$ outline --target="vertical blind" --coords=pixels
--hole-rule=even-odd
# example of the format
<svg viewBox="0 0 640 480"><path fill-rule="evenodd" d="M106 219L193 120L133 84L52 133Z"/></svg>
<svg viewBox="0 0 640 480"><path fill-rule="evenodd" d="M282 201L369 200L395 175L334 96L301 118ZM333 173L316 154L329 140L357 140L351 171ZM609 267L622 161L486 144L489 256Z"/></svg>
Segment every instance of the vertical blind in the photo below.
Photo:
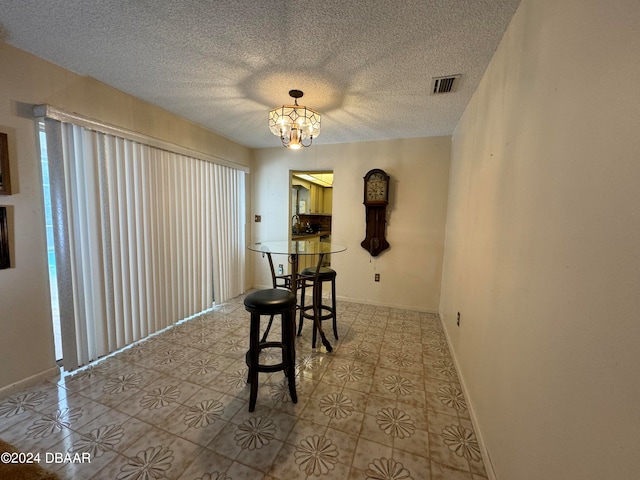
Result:
<svg viewBox="0 0 640 480"><path fill-rule="evenodd" d="M47 118L45 124L52 201L64 368L70 370L103 356L212 306L213 302L222 302L243 292L245 265L245 213L244 172L224 165L220 165L81 126Z"/></svg>

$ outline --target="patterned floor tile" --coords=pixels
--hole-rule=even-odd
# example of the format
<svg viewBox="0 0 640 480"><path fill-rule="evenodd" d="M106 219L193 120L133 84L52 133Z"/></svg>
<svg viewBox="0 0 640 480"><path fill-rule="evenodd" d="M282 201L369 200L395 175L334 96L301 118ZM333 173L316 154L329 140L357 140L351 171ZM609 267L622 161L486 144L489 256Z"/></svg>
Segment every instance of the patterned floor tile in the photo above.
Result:
<svg viewBox="0 0 640 480"><path fill-rule="evenodd" d="M370 480L485 480L486 474L466 402L438 315L378 306L338 301L340 341L327 334L334 347L333 353L311 347L311 326L308 321L296 345L297 404L291 402L284 373L260 374L256 411L248 412L249 391L245 355L248 343L248 317L240 296L215 309L181 323L91 365L0 400L0 437L26 451L51 451L91 455L91 463L60 463L49 466L64 479L235 480L243 479L282 480L332 478ZM278 361L277 355L265 351L263 361ZM279 336L280 325L276 319L270 338Z"/></svg>

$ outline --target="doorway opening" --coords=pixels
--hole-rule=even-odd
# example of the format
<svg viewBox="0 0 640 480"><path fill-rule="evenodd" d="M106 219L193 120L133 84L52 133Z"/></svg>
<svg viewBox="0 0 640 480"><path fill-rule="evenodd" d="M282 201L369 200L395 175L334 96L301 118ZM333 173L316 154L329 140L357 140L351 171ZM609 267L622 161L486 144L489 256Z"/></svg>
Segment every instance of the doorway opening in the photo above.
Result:
<svg viewBox="0 0 640 480"><path fill-rule="evenodd" d="M289 230L289 235L292 240L311 240L330 241L332 229L333 191L333 170L323 170L311 171L290 171L290 214L291 222ZM312 266L313 258L309 256L301 256L300 270ZM328 254L324 260L325 267L330 265L330 257ZM306 266L305 261L312 262Z"/></svg>

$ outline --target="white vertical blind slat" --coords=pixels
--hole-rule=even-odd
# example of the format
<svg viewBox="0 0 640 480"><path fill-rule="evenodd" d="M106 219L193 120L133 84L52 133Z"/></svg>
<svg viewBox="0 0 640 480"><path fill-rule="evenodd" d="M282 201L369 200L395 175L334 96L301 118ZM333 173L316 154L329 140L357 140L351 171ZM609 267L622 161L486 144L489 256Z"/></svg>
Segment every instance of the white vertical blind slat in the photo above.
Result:
<svg viewBox="0 0 640 480"><path fill-rule="evenodd" d="M151 210L150 198L152 186L150 172L150 153L145 145L144 147L146 161L141 163L141 179L142 183L141 194L142 209L144 213L142 223L142 254L139 261L142 265L143 273L141 277L144 302L144 307L142 311L142 320L145 322L147 331L152 332L156 331L154 325L155 318L153 288L153 263L152 256L153 252L152 243L152 238L150 233L152 209Z"/></svg>
<svg viewBox="0 0 640 480"><path fill-rule="evenodd" d="M112 226L114 235L119 246L119 254L117 259L119 275L114 277L115 287L120 293L120 309L121 317L118 321L122 327L123 341L129 343L135 337L133 321L131 317L131 289L129 273L127 267L129 260L128 238L127 221L127 206L129 202L129 188L127 182L126 162L128 158L122 142L116 139L113 159L116 166L115 185L117 212L116 222Z"/></svg>
<svg viewBox="0 0 640 480"><path fill-rule="evenodd" d="M124 193L119 186L121 175L117 160L118 152L118 146L115 138L106 136L106 153L109 190L109 196L111 200L110 217L111 229L110 234L112 246L112 265L113 275L110 280L114 293L113 318L110 320L115 331L115 344L126 343L128 336L125 315L125 299L126 291L123 284L122 259L122 249L123 245L120 226L122 197Z"/></svg>
<svg viewBox="0 0 640 480"><path fill-rule="evenodd" d="M244 188L244 177L239 175L236 171L225 166L215 165L215 198L214 202L215 210L215 222L214 229L224 231L229 233L218 238L214 250L217 261L214 265L216 297L216 301L224 301L243 292L244 284L244 264L245 258L244 225L244 194L238 195L239 187Z"/></svg>

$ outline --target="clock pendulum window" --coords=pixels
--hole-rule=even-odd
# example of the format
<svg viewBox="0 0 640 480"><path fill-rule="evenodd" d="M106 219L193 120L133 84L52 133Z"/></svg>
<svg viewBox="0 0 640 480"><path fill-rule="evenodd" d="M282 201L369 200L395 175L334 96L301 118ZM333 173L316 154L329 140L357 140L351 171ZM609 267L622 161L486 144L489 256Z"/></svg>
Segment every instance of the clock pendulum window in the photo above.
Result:
<svg viewBox="0 0 640 480"><path fill-rule="evenodd" d="M364 203L366 210L366 234L365 239L361 242L361 246L370 253L371 256L377 256L390 246L385 237L386 233L386 209L388 204L389 184L390 177L382 169L372 169L364 177Z"/></svg>

